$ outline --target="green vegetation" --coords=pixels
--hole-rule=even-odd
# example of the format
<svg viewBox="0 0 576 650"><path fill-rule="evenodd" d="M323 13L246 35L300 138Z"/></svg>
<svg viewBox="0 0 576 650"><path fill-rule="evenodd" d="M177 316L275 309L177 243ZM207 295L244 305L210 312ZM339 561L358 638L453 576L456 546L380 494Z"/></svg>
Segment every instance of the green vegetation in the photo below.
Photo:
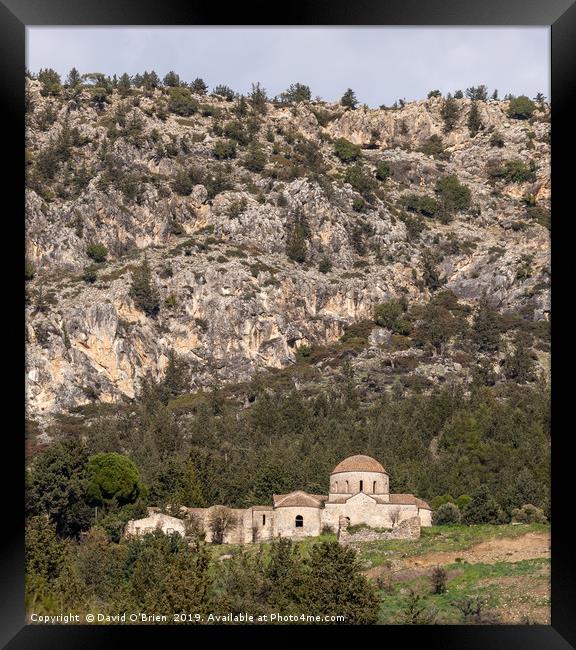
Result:
<svg viewBox="0 0 576 650"><path fill-rule="evenodd" d="M394 333L404 335L408 335L411 330L411 325L406 315L407 309L407 304L405 300L401 300L391 299L385 303L377 304L374 309L374 320L377 325L390 329Z"/></svg>
<svg viewBox="0 0 576 650"><path fill-rule="evenodd" d="M468 187L460 183L458 177L453 174L442 177L436 181L435 190L442 203L444 210L450 213L456 211L464 210L469 208L471 204L471 192Z"/></svg>
<svg viewBox="0 0 576 650"><path fill-rule="evenodd" d="M524 120L531 118L537 107L536 104L525 95L521 95L521 96L511 99L507 114L510 118Z"/></svg>
<svg viewBox="0 0 576 650"><path fill-rule="evenodd" d="M187 88L181 87L174 87L169 90L168 110L180 116L185 117L192 115L198 111L198 103Z"/></svg>
<svg viewBox="0 0 576 650"><path fill-rule="evenodd" d="M449 158L449 154L445 151L443 143L441 137L435 134L430 136L424 144L420 149L421 152L427 155L430 155L437 159L441 160L445 160Z"/></svg>
<svg viewBox="0 0 576 650"><path fill-rule="evenodd" d="M361 147L352 143L344 138L339 138L334 143L334 153L342 162L346 163L353 162L361 156Z"/></svg>
<svg viewBox="0 0 576 650"><path fill-rule="evenodd" d="M93 260L97 263L101 263L105 261L108 254L108 249L104 244L98 243L93 243L88 246L86 250L86 254Z"/></svg>
<svg viewBox="0 0 576 650"><path fill-rule="evenodd" d="M87 465L87 483L86 494L88 502L94 505L123 505L135 502L142 491L139 472L133 462L124 455L113 452L97 454L89 459Z"/></svg>
<svg viewBox="0 0 576 650"><path fill-rule="evenodd" d="M444 130L447 134L452 131L456 125L458 120L460 111L459 108L458 103L449 92L442 106L441 114L444 124Z"/></svg>
<svg viewBox="0 0 576 650"><path fill-rule="evenodd" d="M281 93L281 97L283 101L291 103L297 103L311 100L311 91L309 86L300 83L291 84L285 92Z"/></svg>
<svg viewBox="0 0 576 650"><path fill-rule="evenodd" d="M358 101L353 90L348 88L340 100L340 104L346 108L353 110L357 107Z"/></svg>
<svg viewBox="0 0 576 650"><path fill-rule="evenodd" d="M308 222L303 214L297 213L293 218L291 223L287 226L286 253L289 258L298 263L303 263L306 259L306 255L307 251L306 242L310 235L310 230Z"/></svg>
<svg viewBox="0 0 576 650"><path fill-rule="evenodd" d="M473 101L468 115L467 124L469 131L471 137L475 137L482 128L483 130L483 124L481 120L480 115L476 101Z"/></svg>
<svg viewBox="0 0 576 650"><path fill-rule="evenodd" d="M36 274L36 270L35 265L31 262L26 260L25 265L25 281L28 281L33 280Z"/></svg>
<svg viewBox="0 0 576 650"><path fill-rule="evenodd" d="M514 183L533 182L535 178L536 165L533 159L526 163L518 159L511 159L501 163L498 161L489 161L487 167L487 172L490 178L494 180L502 180L506 183Z"/></svg>
<svg viewBox="0 0 576 650"><path fill-rule="evenodd" d="M146 256L141 265L132 271L132 282L130 291L130 295L134 300L137 306L149 316L155 316L159 310L160 302L159 296L152 277L152 272Z"/></svg>
<svg viewBox="0 0 576 650"><path fill-rule="evenodd" d="M218 140L215 144L212 150L215 158L219 160L226 159L231 159L236 157L236 143L230 140Z"/></svg>
<svg viewBox="0 0 576 650"><path fill-rule="evenodd" d="M387 180L391 176L392 172L390 167L388 163L384 161L380 161L376 167L375 176L378 180L383 182Z"/></svg>

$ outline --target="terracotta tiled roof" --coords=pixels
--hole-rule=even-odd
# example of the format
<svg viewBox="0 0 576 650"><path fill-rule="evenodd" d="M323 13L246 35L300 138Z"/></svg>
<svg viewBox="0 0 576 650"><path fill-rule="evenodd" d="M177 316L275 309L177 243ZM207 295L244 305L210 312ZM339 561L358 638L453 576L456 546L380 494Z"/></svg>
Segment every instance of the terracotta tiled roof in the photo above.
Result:
<svg viewBox="0 0 576 650"><path fill-rule="evenodd" d="M419 508L431 510L431 509L427 502L411 494L390 494L390 503L401 505L415 505Z"/></svg>
<svg viewBox="0 0 576 650"><path fill-rule="evenodd" d="M316 496L302 491L296 491L285 495L273 495L274 507L309 507L322 508L322 500Z"/></svg>
<svg viewBox="0 0 576 650"><path fill-rule="evenodd" d="M355 455L345 459L336 466L332 472L332 474L344 472L369 472L386 473L386 472L382 465L373 458L365 455Z"/></svg>

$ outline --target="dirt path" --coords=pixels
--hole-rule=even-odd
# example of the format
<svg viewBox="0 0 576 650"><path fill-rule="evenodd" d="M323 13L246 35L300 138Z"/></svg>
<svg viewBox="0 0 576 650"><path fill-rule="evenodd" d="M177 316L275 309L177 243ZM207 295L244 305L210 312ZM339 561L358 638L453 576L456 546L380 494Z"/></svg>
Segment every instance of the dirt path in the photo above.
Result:
<svg viewBox="0 0 576 650"><path fill-rule="evenodd" d="M489 540L478 544L466 550L428 553L420 556L405 558L405 567L421 567L440 564L440 565L454 563L458 557L469 563L481 563L492 564L498 562L516 562L530 559L550 557L550 533L529 533L517 538L502 538Z"/></svg>

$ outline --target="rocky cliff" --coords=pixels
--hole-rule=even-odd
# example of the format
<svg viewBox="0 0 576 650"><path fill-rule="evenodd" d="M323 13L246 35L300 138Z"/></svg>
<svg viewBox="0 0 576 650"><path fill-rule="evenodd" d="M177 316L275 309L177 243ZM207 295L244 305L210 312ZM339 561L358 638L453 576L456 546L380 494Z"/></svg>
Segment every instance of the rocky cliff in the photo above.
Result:
<svg viewBox="0 0 576 650"><path fill-rule="evenodd" d="M52 97L42 96L39 82L28 80L26 229L27 237L27 361L28 403L32 417L39 417L93 401L111 402L136 396L143 375L162 376L171 349L187 361L192 371L191 391L216 381L245 382L258 370L291 368L305 352L337 344L353 323L372 321L375 305L400 296L410 304L426 303L439 290L451 290L463 304L475 308L484 299L501 313L519 314L530 323L546 322L549 315L549 231L546 225L550 196L549 106L540 105L529 120L508 117L509 101L456 99L457 115L449 130L443 117L444 99L435 97L394 108L344 110L340 105L311 102L289 105L268 103L263 109L213 96L193 96L183 109L167 88L123 97L115 91L100 101L89 88ZM373 326L367 345L347 357L357 380L382 387L376 378L399 364L394 360L410 356L410 372L436 382L450 376L465 382L471 377L466 363L445 351L430 355L407 344L390 348L390 331ZM148 314L135 302L131 288L134 272L145 257L152 270L152 282L159 295L158 313ZM472 194L465 208L443 209L438 181L453 174ZM312 369L328 382L334 368L323 358ZM473 102L481 123L473 137L468 124ZM543 369L547 367L547 350L533 351ZM337 154L341 139L353 154ZM414 199L430 198L433 210Z"/></svg>

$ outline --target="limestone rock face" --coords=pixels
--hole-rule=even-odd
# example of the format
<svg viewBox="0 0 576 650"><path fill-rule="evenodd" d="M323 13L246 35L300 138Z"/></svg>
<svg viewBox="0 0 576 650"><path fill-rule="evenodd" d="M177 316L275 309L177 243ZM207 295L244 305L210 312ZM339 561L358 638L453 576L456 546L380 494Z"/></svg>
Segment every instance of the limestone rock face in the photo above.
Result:
<svg viewBox="0 0 576 650"><path fill-rule="evenodd" d="M145 374L161 377L171 348L184 357L191 366L194 390L215 381L247 381L259 370L286 367L296 362L300 348L337 342L350 324L371 319L375 304L403 295L410 303L429 300L432 291L425 281L425 256L432 251L444 289L450 289L464 302L474 306L486 295L500 311L528 310L535 321L549 318L549 235L547 229L526 217L525 200L549 208L549 122L545 121L547 107L540 109L531 123L507 118L507 101L478 102L483 129L472 139L466 125L470 100L460 100L456 128L445 134L441 115L442 99L413 102L400 109L345 110L335 105L268 106L267 114L258 116L254 138L267 156L266 168L256 173L245 167L246 148L240 145L235 160L215 161L212 150L226 123L236 120L232 104L213 97L200 100L221 111L220 117L199 112L187 118L157 113L167 100L160 90L150 97L121 99L114 92L105 108L94 107L86 91L74 99L41 97L38 82L27 81L32 110L28 113L27 152L31 179L26 194L26 253L36 272L27 285L27 390L30 413L38 417L93 401L111 402L134 397ZM472 192L472 209L455 214L449 223L420 218L424 228L414 233L402 205L409 193L433 195L437 178L454 173ZM367 203L344 178L347 168L334 156L334 138L345 138L364 147L361 164L369 176L381 160L388 163L392 175ZM160 298L160 311L155 317L146 316L130 296L132 273L146 254ZM394 362L384 349L393 335L380 327L371 333L368 349L350 358L360 375ZM517 183L494 182L489 176L490 164L513 159L534 164L533 180ZM46 152L67 133L74 130L73 143L48 182L34 175ZM82 280L83 269L94 262L86 252L91 243L105 244L108 254L93 284ZM304 218L307 232L300 243L304 261L294 261L287 255L297 218ZM448 156L440 161L419 151L430 135L441 135ZM188 191L178 192L175 182L179 172L197 169ZM440 361L426 375L442 382L447 369ZM315 147L316 159L307 163L298 143ZM498 149L489 143L494 131L501 134L505 145ZM322 127L316 114L321 110L332 116ZM43 116L49 108L56 115L47 127ZM214 191L218 172L226 185ZM281 175L298 159L299 170ZM329 365L320 370L328 377L333 370ZM466 374L452 365L449 373ZM128 130L133 118L140 126ZM78 181L82 168L88 178Z"/></svg>

